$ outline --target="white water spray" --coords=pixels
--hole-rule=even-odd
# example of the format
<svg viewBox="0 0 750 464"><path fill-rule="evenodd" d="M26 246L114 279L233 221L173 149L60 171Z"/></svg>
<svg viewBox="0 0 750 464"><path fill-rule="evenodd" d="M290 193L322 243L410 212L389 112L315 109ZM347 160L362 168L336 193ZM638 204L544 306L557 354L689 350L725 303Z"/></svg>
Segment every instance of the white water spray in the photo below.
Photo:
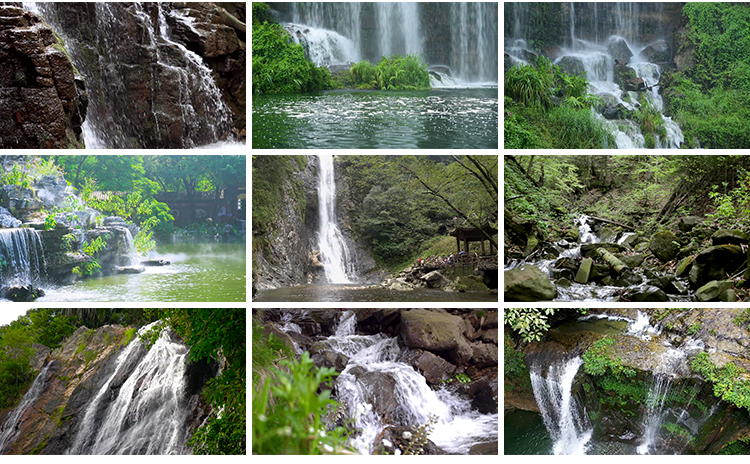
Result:
<svg viewBox="0 0 750 464"><path fill-rule="evenodd" d="M18 435L21 422L24 416L32 407L44 390L47 378L47 373L52 363L49 361L38 375L30 388L23 397L20 403L11 413L3 427L0 427L0 454L4 454L13 444Z"/></svg>

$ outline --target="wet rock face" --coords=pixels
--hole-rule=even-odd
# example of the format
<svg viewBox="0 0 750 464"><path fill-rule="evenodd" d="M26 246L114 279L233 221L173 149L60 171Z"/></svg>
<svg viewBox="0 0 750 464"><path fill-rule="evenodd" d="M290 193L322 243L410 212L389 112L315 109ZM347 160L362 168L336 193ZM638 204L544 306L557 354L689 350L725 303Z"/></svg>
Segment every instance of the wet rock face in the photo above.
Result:
<svg viewBox="0 0 750 464"><path fill-rule="evenodd" d="M0 148L82 148L81 127L86 115L87 101L83 81L77 78L72 64L53 32L38 16L14 6L0 6Z"/></svg>

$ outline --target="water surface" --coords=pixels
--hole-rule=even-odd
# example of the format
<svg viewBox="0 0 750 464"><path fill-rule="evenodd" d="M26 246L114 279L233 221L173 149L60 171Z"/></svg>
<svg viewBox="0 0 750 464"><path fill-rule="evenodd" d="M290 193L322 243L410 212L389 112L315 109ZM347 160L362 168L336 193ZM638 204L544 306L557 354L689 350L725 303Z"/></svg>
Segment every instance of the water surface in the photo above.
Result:
<svg viewBox="0 0 750 464"><path fill-rule="evenodd" d="M146 267L144 273L128 275L116 275L83 280L70 285L51 288L43 287L47 295L36 301L149 301L172 302L184 301L223 302L246 301L246 244L211 243L209 244L174 244L158 246L149 258L169 260L171 265L159 267Z"/></svg>
<svg viewBox="0 0 750 464"><path fill-rule="evenodd" d="M313 94L257 95L253 97L252 148L354 148L365 149L388 148L470 148L479 149L498 148L498 87L465 89L434 89L422 91L333 91Z"/></svg>
<svg viewBox="0 0 750 464"><path fill-rule="evenodd" d="M378 287L366 287L354 285L344 285L327 284L323 285L310 285L290 287L259 291L254 301L259 302L273 302L277 301L296 302L446 302L498 302L498 295L487 292L447 292L442 290L421 288L408 291L389 290Z"/></svg>

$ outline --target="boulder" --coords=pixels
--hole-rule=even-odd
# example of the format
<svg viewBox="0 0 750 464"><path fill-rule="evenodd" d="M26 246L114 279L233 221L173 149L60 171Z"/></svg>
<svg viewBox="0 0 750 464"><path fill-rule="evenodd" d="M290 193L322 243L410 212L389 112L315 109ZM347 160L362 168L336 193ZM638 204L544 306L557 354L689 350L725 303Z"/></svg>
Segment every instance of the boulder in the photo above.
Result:
<svg viewBox="0 0 750 464"><path fill-rule="evenodd" d="M646 285L647 286L633 288L628 291L623 298L625 301L636 302L668 302L670 300L666 293L658 287Z"/></svg>
<svg viewBox="0 0 750 464"><path fill-rule="evenodd" d="M589 277L591 271L591 267L593 263L593 259L589 258L586 258L582 260L578 270L575 277L575 281L579 283L584 284L588 283Z"/></svg>
<svg viewBox="0 0 750 464"><path fill-rule="evenodd" d="M704 285L697 290L696 291L695 295L698 301L701 302L715 301L728 290L733 289L735 283L731 280L726 280L718 281L714 280ZM736 301L735 297L732 301Z"/></svg>
<svg viewBox="0 0 750 464"><path fill-rule="evenodd" d="M422 373L428 383L435 385L446 379L450 378L458 368L446 360L428 351L417 349L411 351L405 355L405 361L409 364L416 370Z"/></svg>
<svg viewBox="0 0 750 464"><path fill-rule="evenodd" d="M719 229L711 236L712 244L714 245L733 244L740 245L747 244L750 237L745 233L739 230L725 229Z"/></svg>
<svg viewBox="0 0 750 464"><path fill-rule="evenodd" d="M572 56L563 56L557 64L562 70L571 75L582 75L586 70L582 60L580 58Z"/></svg>
<svg viewBox="0 0 750 464"><path fill-rule="evenodd" d="M460 276L456 279L455 286L455 290L459 292L486 292L490 290L485 284L481 276L471 275L473 276ZM448 285L445 289L446 291L452 286Z"/></svg>
<svg viewBox="0 0 750 464"><path fill-rule="evenodd" d="M458 340L463 338L464 322L460 317L425 309L412 309L401 313L401 324L400 337L408 348L418 348L435 352L447 351L457 348Z"/></svg>
<svg viewBox="0 0 750 464"><path fill-rule="evenodd" d="M737 245L728 244L713 246L705 249L696 255L689 273L689 279L694 288L700 287L713 280L722 280L738 271L745 261L746 256L741 247Z"/></svg>
<svg viewBox="0 0 750 464"><path fill-rule="evenodd" d="M451 284L450 280L437 270L434 270L420 277L425 282L428 288L436 288L441 289Z"/></svg>
<svg viewBox="0 0 750 464"><path fill-rule="evenodd" d="M21 226L22 222L14 217L9 210L1 206L0 207L0 228L17 228Z"/></svg>
<svg viewBox="0 0 750 464"><path fill-rule="evenodd" d="M649 249L661 262L668 262L674 259L679 251L680 247L677 237L670 231L661 231L663 232L658 232L652 236L649 245Z"/></svg>
<svg viewBox="0 0 750 464"><path fill-rule="evenodd" d="M684 232L688 232L703 222L703 218L698 216L687 216L680 218L678 223L678 227L680 231Z"/></svg>
<svg viewBox="0 0 750 464"><path fill-rule="evenodd" d="M348 363L349 359L346 355L329 350L316 351L312 356L312 360L315 365L320 367L333 368L339 373L343 371Z"/></svg>
<svg viewBox="0 0 750 464"><path fill-rule="evenodd" d="M621 37L617 36L611 36L606 43L607 48L610 55L621 62L628 62L633 55L633 53L630 49L625 39Z"/></svg>
<svg viewBox="0 0 750 464"><path fill-rule="evenodd" d="M477 368L482 368L496 366L498 365L498 346L491 343L476 343L472 345L473 352L472 357L472 361Z"/></svg>
<svg viewBox="0 0 750 464"><path fill-rule="evenodd" d="M533 265L526 264L520 267L509 270L504 272L504 293L506 301L548 301L554 299L557 293L548 276L537 267Z"/></svg>
<svg viewBox="0 0 750 464"><path fill-rule="evenodd" d="M41 289L30 284L26 286L15 286L7 287L2 290L2 294L3 298L16 302L33 302L38 298L44 296L45 292Z"/></svg>

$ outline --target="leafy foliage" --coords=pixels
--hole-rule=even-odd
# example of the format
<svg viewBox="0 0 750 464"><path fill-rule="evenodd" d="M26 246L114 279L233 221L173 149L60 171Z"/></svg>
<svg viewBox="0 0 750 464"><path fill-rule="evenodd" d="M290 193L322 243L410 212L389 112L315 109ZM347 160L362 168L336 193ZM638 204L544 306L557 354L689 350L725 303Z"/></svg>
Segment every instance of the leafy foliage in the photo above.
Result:
<svg viewBox="0 0 750 464"><path fill-rule="evenodd" d="M253 94L270 93L272 94L310 92L332 88L333 84L330 73L327 68L319 68L306 59L303 47L293 42L291 38L281 25L267 22L263 24L254 24L252 28L252 88Z"/></svg>
<svg viewBox="0 0 750 464"><path fill-rule="evenodd" d="M611 348L614 344L614 339L610 338L604 338L594 343L583 355L584 364L584 368L587 374L595 376L601 376L610 373L616 376L623 375L627 377L635 377L635 371L634 369L623 366L621 358L613 358Z"/></svg>
<svg viewBox="0 0 750 464"><path fill-rule="evenodd" d="M717 366L710 361L708 353L703 352L695 356L690 364L692 370L700 374L709 382L714 383L714 393L716 397L742 408L750 409L750 381L746 379L746 374L745 370L730 362L721 367Z"/></svg>
<svg viewBox="0 0 750 464"><path fill-rule="evenodd" d="M330 398L331 389L325 389L319 394L318 389L324 384L330 385L335 375L335 369L315 367L308 353L304 352L299 361L282 360L281 364L285 369L275 369L273 378L267 378L258 391L253 391L253 452L260 454L326 454L333 453L345 447L344 429L340 426L328 431L325 419L330 409L335 409L339 405Z"/></svg>

